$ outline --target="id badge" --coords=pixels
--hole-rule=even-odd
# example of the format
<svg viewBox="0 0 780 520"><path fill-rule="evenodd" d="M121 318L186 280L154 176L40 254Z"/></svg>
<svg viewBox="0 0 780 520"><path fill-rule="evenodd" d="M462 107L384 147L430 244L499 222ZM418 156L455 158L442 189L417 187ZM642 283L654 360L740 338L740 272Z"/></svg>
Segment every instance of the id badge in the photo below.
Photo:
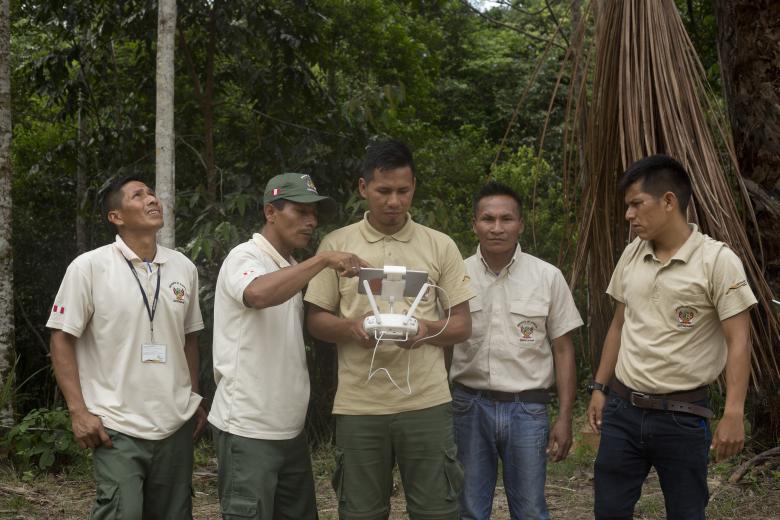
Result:
<svg viewBox="0 0 780 520"><path fill-rule="evenodd" d="M163 364L167 362L167 347L165 344L145 343L142 346L142 363L152 363Z"/></svg>

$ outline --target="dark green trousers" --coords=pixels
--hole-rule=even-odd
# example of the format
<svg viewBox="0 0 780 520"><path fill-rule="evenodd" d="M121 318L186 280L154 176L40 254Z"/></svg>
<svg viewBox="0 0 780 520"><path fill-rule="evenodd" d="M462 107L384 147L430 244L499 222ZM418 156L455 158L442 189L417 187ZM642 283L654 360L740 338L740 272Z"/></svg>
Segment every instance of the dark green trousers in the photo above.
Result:
<svg viewBox="0 0 780 520"><path fill-rule="evenodd" d="M192 520L192 495L193 441L194 421L190 420L171 436L162 440L147 440L135 438L107 428L107 432L113 443L113 448L99 447L93 453L94 476L97 484L96 502L92 511L92 520Z"/></svg>
<svg viewBox="0 0 780 520"><path fill-rule="evenodd" d="M392 469L398 464L405 493L408 512L412 520L456 520L458 516L458 498L463 482L463 469L457 459L457 450L454 441L451 403L426 409L385 415L336 415L336 468L333 479L333 485L339 499L339 515L342 520L382 520L388 518L390 498L393 485Z"/></svg>
<svg viewBox="0 0 780 520"><path fill-rule="evenodd" d="M290 440L272 440L254 439L235 435L213 428L218 458L218 483L221 511L224 520L252 519L257 520L314 520L318 519L309 446L304 433Z"/></svg>

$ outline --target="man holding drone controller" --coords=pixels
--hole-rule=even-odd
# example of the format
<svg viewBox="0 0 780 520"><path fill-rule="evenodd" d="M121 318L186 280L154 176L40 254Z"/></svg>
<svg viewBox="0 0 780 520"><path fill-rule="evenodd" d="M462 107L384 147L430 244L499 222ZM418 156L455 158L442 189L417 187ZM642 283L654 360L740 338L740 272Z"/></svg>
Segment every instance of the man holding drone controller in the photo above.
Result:
<svg viewBox="0 0 780 520"><path fill-rule="evenodd" d="M453 438L451 400L442 347L466 340L472 332L468 301L473 296L458 248L450 237L414 222L408 213L415 189L414 161L405 144L390 139L368 145L358 189L369 206L363 220L330 233L322 241L319 251L342 250L351 251L375 266L385 266L385 289L413 271L427 271L431 287L421 298L414 316L418 323L417 334L403 335L394 341L386 341L382 332L369 334L364 327L365 317L374 316L367 296L358 293L358 279L339 278L333 270L325 269L311 280L304 300L310 304L307 316L308 329L314 337L337 344L339 364L338 385L333 412L336 417L336 468L332 484L339 498L340 518L381 519L388 518L393 466L398 463L411 519L458 519L458 499L463 477ZM399 286L391 313L405 315L412 301L402 297L404 292ZM373 365L384 367L383 374L371 378ZM378 299L381 313L389 312L386 300ZM405 388L395 383L406 375ZM447 318L441 319L440 308Z"/></svg>
<svg viewBox="0 0 780 520"><path fill-rule="evenodd" d="M519 194L506 185L490 181L474 197L473 228L480 242L476 253L464 261L476 297L469 302L474 332L469 340L454 346L450 375L454 383L453 402L456 441L465 471L464 491L461 496L461 520L486 520L490 518L500 457L503 464L503 481L512 518L549 519L544 493L546 474L546 454L555 462L567 457L572 441L572 410L576 387L575 358L571 332L583 324L562 272L552 265L522 251L517 241L524 228ZM549 389L555 382L559 400L559 415L550 429L546 404L550 401Z"/></svg>
<svg viewBox="0 0 780 520"><path fill-rule="evenodd" d="M217 390L208 420L213 425L219 465L218 486L223 518L312 520L317 518L313 478L308 444L303 429L309 398L309 383L303 335L303 307L301 290L314 275L327 268L337 276L355 276L365 263L354 254L335 251L324 251L301 263L294 262L292 251L307 246L318 221L318 210L331 211L336 208L333 199L319 195L309 175L288 173L273 177L267 184L263 196L265 223L261 232L231 250L221 267L215 289L213 358Z"/></svg>

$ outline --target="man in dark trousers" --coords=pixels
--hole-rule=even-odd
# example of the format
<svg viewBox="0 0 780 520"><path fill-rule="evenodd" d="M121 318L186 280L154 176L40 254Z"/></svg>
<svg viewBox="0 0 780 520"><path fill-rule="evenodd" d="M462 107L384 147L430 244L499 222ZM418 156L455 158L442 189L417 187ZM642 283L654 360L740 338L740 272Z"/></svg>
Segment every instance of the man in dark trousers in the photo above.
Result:
<svg viewBox="0 0 780 520"><path fill-rule="evenodd" d="M690 179L682 165L668 156L656 155L637 161L625 172L619 186L628 207L625 216L637 238L627 246L616 266L607 292L616 302L615 313L603 346L599 368L589 388L592 394L587 416L592 427L602 435L595 467L595 511L597 519L631 519L643 483L651 467L656 468L664 495L668 519L704 519L708 499L707 476L708 454L711 448L719 460L738 454L744 444L744 403L750 371L749 310L757 301L748 284L741 261L724 243L713 240L687 221L686 212L692 191ZM724 370L727 390L724 414L714 434L710 431L707 388Z"/></svg>

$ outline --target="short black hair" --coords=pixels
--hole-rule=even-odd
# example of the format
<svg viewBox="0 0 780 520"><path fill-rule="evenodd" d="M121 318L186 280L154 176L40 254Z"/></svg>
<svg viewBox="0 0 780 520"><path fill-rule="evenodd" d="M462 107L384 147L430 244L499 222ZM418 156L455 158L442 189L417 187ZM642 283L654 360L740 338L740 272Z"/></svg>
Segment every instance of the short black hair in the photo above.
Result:
<svg viewBox="0 0 780 520"><path fill-rule="evenodd" d="M128 175L114 179L106 188L102 194L101 204L102 216L107 222L112 231L116 233L118 231L114 225L108 220L108 216L109 212L120 208L122 201L122 190L123 186L130 182L140 182L146 184L146 182L140 175Z"/></svg>
<svg viewBox="0 0 780 520"><path fill-rule="evenodd" d="M690 176L681 163L669 156L661 154L656 154L639 160L630 165L619 182L618 188L621 194L625 194L626 190L636 182L641 181L641 190L659 199L666 192L674 193L679 203L679 209L685 216L692 193L692 187Z"/></svg>
<svg viewBox="0 0 780 520"><path fill-rule="evenodd" d="M370 182L373 178L374 170L391 170L401 168L408 166L411 169L413 177L415 176L415 168L413 154L406 144L400 141L391 139L373 141L366 148L366 152L361 167L361 175L365 182Z"/></svg>
<svg viewBox="0 0 780 520"><path fill-rule="evenodd" d="M476 218L480 201L484 198L494 196L507 196L511 198L516 202L517 206L518 215L522 217L522 202L518 193L508 185L495 181L488 181L473 197L473 209L474 217Z"/></svg>

